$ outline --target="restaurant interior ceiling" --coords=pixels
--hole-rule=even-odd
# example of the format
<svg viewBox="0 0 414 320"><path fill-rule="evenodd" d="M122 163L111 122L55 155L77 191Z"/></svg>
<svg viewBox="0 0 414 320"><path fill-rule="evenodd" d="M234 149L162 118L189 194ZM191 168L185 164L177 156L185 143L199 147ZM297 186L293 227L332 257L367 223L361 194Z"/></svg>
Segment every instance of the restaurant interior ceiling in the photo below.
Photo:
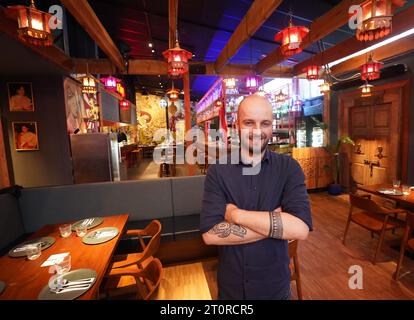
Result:
<svg viewBox="0 0 414 320"><path fill-rule="evenodd" d="M135 60L155 60L164 61L162 54L169 46L169 0L88 0L89 4L124 58ZM178 16L177 29L181 47L193 53L192 63L200 62L209 63L216 62L234 32L251 7L254 0L179 0L178 5ZM310 26L312 22L323 16L341 4L341 0L286 0L279 3L274 11L258 28L254 33L226 63L237 65L257 65L264 59L281 45L274 40L275 35L287 26L291 12L294 25ZM302 52L286 59L271 69L293 68L300 63L308 60L320 53L321 47L329 49L356 35L346 23L323 36L319 41L311 42ZM66 46L71 58L94 59L94 58L107 59L107 55L99 48L68 10L67 28L69 36ZM167 75L134 75L123 77L138 90L160 93L172 85ZM193 67L190 79L191 95L193 99L200 99L216 80L218 76L195 75L198 69ZM50 5L56 4L57 0L44 0L35 2L38 8L46 11ZM18 4L28 5L28 0L1 0L0 4L5 7ZM404 6L397 9L396 13L404 10L413 5L414 1L407 1ZM174 85L179 88L183 88L182 81L178 80ZM266 66L263 70L270 69Z"/></svg>

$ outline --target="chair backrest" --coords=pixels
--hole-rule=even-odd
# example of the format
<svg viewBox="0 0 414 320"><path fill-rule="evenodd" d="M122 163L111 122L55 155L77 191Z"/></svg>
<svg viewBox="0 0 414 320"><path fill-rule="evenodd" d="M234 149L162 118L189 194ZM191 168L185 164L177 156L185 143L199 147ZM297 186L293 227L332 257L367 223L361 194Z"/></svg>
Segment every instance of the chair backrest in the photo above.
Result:
<svg viewBox="0 0 414 320"><path fill-rule="evenodd" d="M289 256L291 259L296 256L297 252L298 242L297 240L289 240L288 243L288 248Z"/></svg>
<svg viewBox="0 0 414 320"><path fill-rule="evenodd" d="M162 226L160 222L158 220L154 220L143 230L143 234L146 236L150 236L151 238L149 242L145 247L143 253L143 255L140 261L143 261L150 257L156 256L155 255L158 250L160 245L161 235Z"/></svg>
<svg viewBox="0 0 414 320"><path fill-rule="evenodd" d="M350 193L349 195L350 199L351 206L354 207L370 212L374 213L378 213L387 214L387 212L383 209L376 203L373 200L366 198Z"/></svg>
<svg viewBox="0 0 414 320"><path fill-rule="evenodd" d="M144 278L145 280L146 289L147 289L144 297L141 297L145 300L148 300L152 298L157 291L159 287L162 278L163 272L162 264L161 263L159 259L155 258L145 267L145 269L140 273L140 277Z"/></svg>

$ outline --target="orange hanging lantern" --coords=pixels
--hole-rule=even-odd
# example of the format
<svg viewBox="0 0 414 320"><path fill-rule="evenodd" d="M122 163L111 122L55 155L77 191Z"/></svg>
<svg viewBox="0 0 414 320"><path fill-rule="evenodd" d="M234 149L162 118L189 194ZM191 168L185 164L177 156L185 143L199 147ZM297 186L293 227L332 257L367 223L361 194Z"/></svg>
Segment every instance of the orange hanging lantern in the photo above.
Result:
<svg viewBox="0 0 414 320"><path fill-rule="evenodd" d="M300 53L302 51L301 44L304 37L309 33L309 29L305 27L301 26L293 26L292 20L290 20L288 27L284 29L275 36L275 40L282 43L280 47L282 54L287 57Z"/></svg>
<svg viewBox="0 0 414 320"><path fill-rule="evenodd" d="M24 6L20 5L16 6L9 6L7 10L11 16L16 17L17 15L18 27L18 35L20 40L24 42L39 46L51 46L53 43L53 36L50 29L49 22L52 16L51 14L38 10L35 6L34 0L31 0L31 3L29 7Z"/></svg>
<svg viewBox="0 0 414 320"><path fill-rule="evenodd" d="M368 60L365 64L361 66L361 79L364 81L368 80L369 81L375 80L380 78L380 68L384 65L382 64L384 63L373 60L373 58L372 54L371 54Z"/></svg>
<svg viewBox="0 0 414 320"><path fill-rule="evenodd" d="M284 94L281 89L280 92L274 96L274 99L276 103L281 103L285 102L288 98L288 95Z"/></svg>
<svg viewBox="0 0 414 320"><path fill-rule="evenodd" d="M123 98L127 97L126 96L126 91L124 86L119 82L116 85L116 92Z"/></svg>
<svg viewBox="0 0 414 320"><path fill-rule="evenodd" d="M319 71L321 68L320 66L312 65L307 67L302 71L305 71L307 76L307 79L310 80L315 80L319 79Z"/></svg>
<svg viewBox="0 0 414 320"><path fill-rule="evenodd" d="M177 40L175 47L167 50L163 52L163 56L167 59L168 65L168 73L170 77L174 79L181 78L184 74L188 72L189 68L188 64L188 60L193 56L191 52L185 50L180 48L178 41Z"/></svg>
<svg viewBox="0 0 414 320"><path fill-rule="evenodd" d="M392 5L401 6L406 2L403 0L370 0L362 6L362 10L363 20L361 24L358 28L356 32L356 36L359 41L370 41L379 39L384 37L390 34L392 27Z"/></svg>
<svg viewBox="0 0 414 320"><path fill-rule="evenodd" d="M178 100L180 91L179 90L174 88L173 86L168 92L167 90L167 95L170 101L173 102L177 101Z"/></svg>
<svg viewBox="0 0 414 320"><path fill-rule="evenodd" d="M360 86L361 92L361 97L370 97L372 95L372 91L373 85L370 85L367 81L364 85Z"/></svg>
<svg viewBox="0 0 414 320"><path fill-rule="evenodd" d="M227 90L228 89L235 89L236 87L236 83L237 79L233 78L227 78L223 80L225 84Z"/></svg>
<svg viewBox="0 0 414 320"><path fill-rule="evenodd" d="M320 85L319 84L319 88L321 93L322 94L330 92L330 86L331 86L329 82L325 81L323 81L325 82Z"/></svg>
<svg viewBox="0 0 414 320"><path fill-rule="evenodd" d="M95 79L92 77L87 75L85 76L80 78L79 80L81 81L82 85L82 93L91 94L95 93L97 92Z"/></svg>

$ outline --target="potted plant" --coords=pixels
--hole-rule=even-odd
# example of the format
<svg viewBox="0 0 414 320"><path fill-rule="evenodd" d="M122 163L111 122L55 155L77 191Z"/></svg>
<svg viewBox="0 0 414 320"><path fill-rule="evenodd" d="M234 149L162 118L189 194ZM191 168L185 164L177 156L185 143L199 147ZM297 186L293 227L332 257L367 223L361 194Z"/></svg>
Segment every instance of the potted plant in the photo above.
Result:
<svg viewBox="0 0 414 320"><path fill-rule="evenodd" d="M331 195L338 195L342 193L342 188L339 183L340 165L339 152L342 145L345 144L355 145L355 143L350 136L346 135L340 137L336 143L332 145L326 145L326 134L328 127L326 124L312 117L316 123L324 132L324 147L331 156L332 158L332 163L331 167L332 171L332 177L333 183L328 185L328 193Z"/></svg>

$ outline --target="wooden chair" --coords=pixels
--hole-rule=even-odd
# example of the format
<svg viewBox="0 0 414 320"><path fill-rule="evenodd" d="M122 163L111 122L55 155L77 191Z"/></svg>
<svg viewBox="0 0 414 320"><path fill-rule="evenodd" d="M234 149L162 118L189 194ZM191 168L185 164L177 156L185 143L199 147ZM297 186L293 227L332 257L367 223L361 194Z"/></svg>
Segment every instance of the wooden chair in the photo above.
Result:
<svg viewBox="0 0 414 320"><path fill-rule="evenodd" d="M413 252L414 252L414 237L410 239L409 238L414 230L414 213L407 213L407 222L402 240L401 242L399 259L397 264L396 271L394 275L394 279L398 281L400 277L400 273L403 262L406 248L407 249Z"/></svg>
<svg viewBox="0 0 414 320"><path fill-rule="evenodd" d="M151 300L156 294L163 276L163 268L159 259L153 257L145 267L137 272L132 272L120 268L111 270L109 275L113 278L130 277L134 278L135 283L123 286L112 288L106 288L105 299L124 299L127 297L131 297L138 300Z"/></svg>
<svg viewBox="0 0 414 320"><path fill-rule="evenodd" d="M350 207L349 214L343 238L343 243L344 245L351 221L368 230L373 234L379 234L379 239L373 260L373 264L376 264L376 260L379 252L382 246L386 231L404 227L404 221L395 218L395 214L405 213L405 211L401 209L388 209L380 207L379 205L372 200L368 198L350 193L349 195L350 199ZM363 210L353 213L355 208Z"/></svg>
<svg viewBox="0 0 414 320"><path fill-rule="evenodd" d="M298 241L296 240L290 240L288 243L288 248L289 256L291 260L290 264L291 276L291 281L295 281L297 290L298 300L303 300L302 293L301 282L298 257L297 253Z"/></svg>
<svg viewBox="0 0 414 320"><path fill-rule="evenodd" d="M128 276L137 279L141 279L149 288L151 285L151 281L142 276L147 274L143 271L154 259L154 257L157 252L160 245L162 225L158 220L154 220L143 230L127 230L126 237L137 236L139 240L139 245L138 252L124 255L115 255L106 275L109 284L105 290L106 292L114 287L113 283L119 283L122 277ZM136 288L138 291L142 291L139 281L136 280ZM151 237L151 238L147 245L144 241L143 237Z"/></svg>

